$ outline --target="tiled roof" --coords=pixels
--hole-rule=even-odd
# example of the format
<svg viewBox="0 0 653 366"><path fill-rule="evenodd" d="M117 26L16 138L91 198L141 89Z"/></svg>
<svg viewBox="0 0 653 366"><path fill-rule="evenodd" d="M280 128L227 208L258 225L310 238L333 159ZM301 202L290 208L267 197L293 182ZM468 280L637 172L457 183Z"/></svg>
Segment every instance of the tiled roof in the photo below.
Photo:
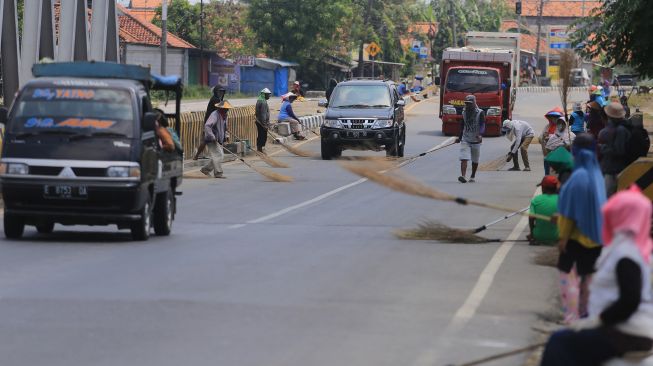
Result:
<svg viewBox="0 0 653 366"><path fill-rule="evenodd" d="M562 17L573 18L585 16L588 16L591 10L602 6L603 1L594 1L588 0L584 1L580 0L548 0L544 2L544 6L542 14L543 17ZM522 0L522 16L529 16L531 17L538 16L538 8L541 0ZM512 10L514 7L516 0L508 0Z"/></svg>
<svg viewBox="0 0 653 366"><path fill-rule="evenodd" d="M147 45L159 46L161 42L162 29L153 24L136 17L127 9L117 4L118 10L118 16L120 32L120 37L124 42ZM168 31L167 38L168 47L183 48L196 48L196 47L173 34Z"/></svg>
<svg viewBox="0 0 653 366"><path fill-rule="evenodd" d="M161 6L162 2L161 0L131 0L129 10L132 15L138 19L144 21L151 22L156 14L156 9ZM167 1L170 3L170 0Z"/></svg>

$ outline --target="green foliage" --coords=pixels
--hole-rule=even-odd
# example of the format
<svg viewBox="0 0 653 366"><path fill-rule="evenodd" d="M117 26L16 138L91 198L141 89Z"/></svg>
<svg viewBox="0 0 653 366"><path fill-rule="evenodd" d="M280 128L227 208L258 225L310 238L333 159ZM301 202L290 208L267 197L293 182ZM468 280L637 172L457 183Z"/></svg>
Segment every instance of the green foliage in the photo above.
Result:
<svg viewBox="0 0 653 366"><path fill-rule="evenodd" d="M257 51L255 35L251 28L247 24L248 7L237 1L231 0L212 0L209 4L205 4L204 10L205 14L205 37L209 37L213 49L217 50L222 55L232 56L235 55L254 55L258 53Z"/></svg>
<svg viewBox="0 0 653 366"><path fill-rule="evenodd" d="M201 46L200 27L200 8L199 4L190 4L188 0L172 0L168 6L167 13L167 31L177 36L197 47ZM156 9L156 14L152 23L160 27L162 24L161 20L162 12L161 5ZM203 46L206 48L211 48L207 37L205 37Z"/></svg>
<svg viewBox="0 0 653 366"><path fill-rule="evenodd" d="M604 55L609 63L613 65L625 64L634 67L641 75L653 76L653 43L649 38L653 31L653 8L648 0L622 0L618 1L604 0L603 5L593 10L589 17L581 19L573 25L577 28L571 38L572 43L584 57L592 59Z"/></svg>

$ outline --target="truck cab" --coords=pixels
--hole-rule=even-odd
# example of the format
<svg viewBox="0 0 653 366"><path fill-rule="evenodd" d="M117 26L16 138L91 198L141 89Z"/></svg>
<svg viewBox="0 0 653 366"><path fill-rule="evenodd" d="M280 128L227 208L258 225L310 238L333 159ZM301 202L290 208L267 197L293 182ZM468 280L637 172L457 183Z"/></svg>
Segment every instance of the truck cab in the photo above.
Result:
<svg viewBox="0 0 653 366"><path fill-rule="evenodd" d="M182 152L163 152L156 134L158 114L153 111L149 95L150 90L158 88L178 91L180 101L181 83L177 77L164 79L152 77L149 69L140 66L98 63L75 62L67 63L37 64L33 69L35 78L22 87L10 110L0 109L0 122L6 125L0 165L0 181L5 206L4 229L6 238L20 238L26 225L34 225L39 233L52 233L55 223L66 225L103 225L116 224L119 229L130 229L134 240L148 240L152 226L157 235L169 235L175 214L177 189L182 184L183 166ZM179 132L179 108L174 116Z"/></svg>

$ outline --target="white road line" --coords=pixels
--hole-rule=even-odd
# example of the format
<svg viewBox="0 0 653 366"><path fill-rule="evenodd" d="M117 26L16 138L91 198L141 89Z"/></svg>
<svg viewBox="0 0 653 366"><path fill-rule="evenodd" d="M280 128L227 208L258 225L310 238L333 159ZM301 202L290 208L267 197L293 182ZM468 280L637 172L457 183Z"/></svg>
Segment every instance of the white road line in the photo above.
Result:
<svg viewBox="0 0 653 366"><path fill-rule="evenodd" d="M485 297L493 283L495 277L505 259L517 240L528 224L528 216L523 216L504 242L500 246L496 251L480 275L476 283L463 304L457 311L447 325L438 338L434 347L423 353L417 360L414 365L423 366L431 366L435 365L439 355L446 345L447 338L454 336L458 332L472 319ZM538 187L533 195L535 196L541 193L541 188Z"/></svg>
<svg viewBox="0 0 653 366"><path fill-rule="evenodd" d="M250 224L256 224L268 221L275 218L282 216L291 212L302 208L321 201L343 191L361 184L369 180L366 178L361 178L361 179L340 187L311 199L267 215L256 219L250 220L243 224L236 224L226 227L229 229L238 229ZM450 143L452 138L449 138L432 148L431 150L441 147ZM406 160L397 166L397 168L401 167L413 160Z"/></svg>

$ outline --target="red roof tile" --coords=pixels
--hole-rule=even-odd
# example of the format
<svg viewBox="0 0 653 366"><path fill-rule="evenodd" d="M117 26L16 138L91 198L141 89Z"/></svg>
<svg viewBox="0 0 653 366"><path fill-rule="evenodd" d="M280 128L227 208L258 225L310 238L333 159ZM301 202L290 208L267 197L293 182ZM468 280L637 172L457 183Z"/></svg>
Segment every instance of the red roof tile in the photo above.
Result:
<svg viewBox="0 0 653 366"><path fill-rule="evenodd" d="M591 10L602 7L603 1L594 1L588 0L584 1L580 0L546 0L544 4L543 12L542 13L543 17L567 17L573 18L577 17L588 16ZM541 0L522 0L522 16L538 16L538 8ZM512 10L514 7L516 0L508 0Z"/></svg>
<svg viewBox="0 0 653 366"><path fill-rule="evenodd" d="M120 38L126 42L131 43L147 45L159 46L161 42L162 29L147 21L140 19L135 16L127 9L117 4L118 10L118 16L120 32ZM168 47L183 48L196 48L196 47L173 34L168 31L167 38Z"/></svg>

